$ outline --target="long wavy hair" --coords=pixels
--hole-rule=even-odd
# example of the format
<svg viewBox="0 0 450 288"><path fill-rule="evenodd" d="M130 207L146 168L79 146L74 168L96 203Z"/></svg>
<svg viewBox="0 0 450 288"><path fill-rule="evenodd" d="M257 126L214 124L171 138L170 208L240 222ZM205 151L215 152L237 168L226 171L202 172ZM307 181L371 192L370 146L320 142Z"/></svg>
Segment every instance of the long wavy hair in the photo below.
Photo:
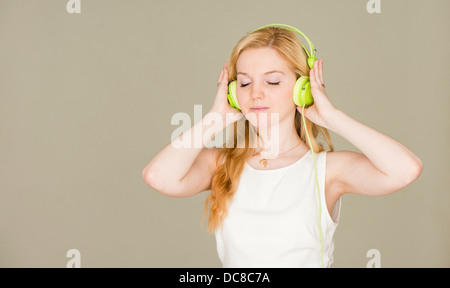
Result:
<svg viewBox="0 0 450 288"><path fill-rule="evenodd" d="M223 220L227 213L227 208L238 187L240 177L246 162L251 156L258 152L255 144L259 136L258 130L244 117L232 124L232 131L226 141L225 147L219 148L216 160L216 171L212 179L211 192L206 200L203 218L209 209L208 231L213 232L221 226ZM297 77L309 75L310 68L307 64L307 55L297 34L286 29L274 27L269 27L249 33L241 38L232 51L228 64L229 74L229 82L237 79L236 65L238 58L243 51L250 48L259 48L270 47L276 50L283 59L289 63L291 68ZM330 151L334 149L327 129L312 122L305 118L307 128L311 142L313 151L317 153L325 150ZM307 144L306 132L302 120L301 114L295 109L295 128L302 141Z"/></svg>

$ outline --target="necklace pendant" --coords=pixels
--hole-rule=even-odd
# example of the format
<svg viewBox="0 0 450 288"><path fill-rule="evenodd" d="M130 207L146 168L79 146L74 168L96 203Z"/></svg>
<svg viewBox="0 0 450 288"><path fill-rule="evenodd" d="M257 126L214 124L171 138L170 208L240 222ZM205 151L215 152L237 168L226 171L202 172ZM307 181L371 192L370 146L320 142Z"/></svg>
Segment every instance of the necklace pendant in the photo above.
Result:
<svg viewBox="0 0 450 288"><path fill-rule="evenodd" d="M268 164L268 159L262 158L264 159L260 159L259 163L264 165L264 167L265 169Z"/></svg>

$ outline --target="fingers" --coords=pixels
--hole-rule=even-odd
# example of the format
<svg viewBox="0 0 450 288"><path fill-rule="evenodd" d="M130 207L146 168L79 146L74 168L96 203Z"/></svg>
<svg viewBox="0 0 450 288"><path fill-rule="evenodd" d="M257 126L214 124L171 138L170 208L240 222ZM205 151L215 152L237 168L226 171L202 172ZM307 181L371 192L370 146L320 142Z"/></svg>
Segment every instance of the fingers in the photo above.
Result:
<svg viewBox="0 0 450 288"><path fill-rule="evenodd" d="M228 68L228 62L226 62L222 68L217 85L218 87L219 85L219 89L227 86L228 82L228 71L227 66Z"/></svg>
<svg viewBox="0 0 450 288"><path fill-rule="evenodd" d="M320 61L318 61L320 60L316 61L314 68L316 82L320 85L321 84L320 75Z"/></svg>
<svg viewBox="0 0 450 288"><path fill-rule="evenodd" d="M222 79L224 71L223 66L222 69L220 73L219 77L217 81L218 85L222 80Z"/></svg>
<svg viewBox="0 0 450 288"><path fill-rule="evenodd" d="M320 60L319 69L319 73L320 81L323 85L324 82L323 77L323 59Z"/></svg>
<svg viewBox="0 0 450 288"><path fill-rule="evenodd" d="M224 66L224 73L222 81L225 86L228 86L228 62L226 62Z"/></svg>
<svg viewBox="0 0 450 288"><path fill-rule="evenodd" d="M317 87L316 72L317 65L317 61L315 61L313 65L313 68L310 69L310 83L312 87Z"/></svg>
<svg viewBox="0 0 450 288"><path fill-rule="evenodd" d="M322 59L320 60L316 60L314 63L313 67L310 71L310 80L311 86L319 87L323 87L323 68L323 61Z"/></svg>

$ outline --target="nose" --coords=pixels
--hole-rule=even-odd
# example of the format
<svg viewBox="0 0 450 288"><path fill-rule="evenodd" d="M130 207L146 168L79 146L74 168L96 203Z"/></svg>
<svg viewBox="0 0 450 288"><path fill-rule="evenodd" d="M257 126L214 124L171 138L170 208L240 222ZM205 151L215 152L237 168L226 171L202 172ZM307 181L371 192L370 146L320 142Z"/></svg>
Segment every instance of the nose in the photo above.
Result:
<svg viewBox="0 0 450 288"><path fill-rule="evenodd" d="M264 97L264 91L262 85L258 83L254 83L251 88L251 98L255 100L258 99L263 99Z"/></svg>

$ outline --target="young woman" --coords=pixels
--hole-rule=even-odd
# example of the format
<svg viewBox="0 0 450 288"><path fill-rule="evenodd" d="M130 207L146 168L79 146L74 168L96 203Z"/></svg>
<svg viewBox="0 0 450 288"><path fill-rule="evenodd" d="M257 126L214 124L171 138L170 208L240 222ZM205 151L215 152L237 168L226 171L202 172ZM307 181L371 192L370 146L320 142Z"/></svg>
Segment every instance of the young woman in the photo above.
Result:
<svg viewBox="0 0 450 288"><path fill-rule="evenodd" d="M252 32L242 37L233 50L229 62L225 64L219 76L218 89L212 108L205 116L177 139L198 137L202 147L175 147L172 142L162 149L144 169L143 176L146 183L160 193L174 197L188 197L204 191L211 190L205 205L205 212L209 209L208 230L215 233L218 253L224 267L329 267L333 261L333 236L339 219L340 199L346 193L370 195L386 195L397 191L412 183L422 172L422 162L414 153L397 141L353 119L342 111L335 108L327 97L323 76L323 60L315 61L311 69L307 62L308 55L297 34L290 30L278 27L267 27ZM300 76L309 76L313 104L309 107L296 105L293 100L293 92L296 81ZM334 151L329 135L328 130L335 132L353 144L361 153L349 151ZM206 144L231 123L234 129L224 148L206 148ZM236 79L236 95L240 110L231 107L227 99L228 84ZM222 120L222 125L218 126L217 118Z"/></svg>

